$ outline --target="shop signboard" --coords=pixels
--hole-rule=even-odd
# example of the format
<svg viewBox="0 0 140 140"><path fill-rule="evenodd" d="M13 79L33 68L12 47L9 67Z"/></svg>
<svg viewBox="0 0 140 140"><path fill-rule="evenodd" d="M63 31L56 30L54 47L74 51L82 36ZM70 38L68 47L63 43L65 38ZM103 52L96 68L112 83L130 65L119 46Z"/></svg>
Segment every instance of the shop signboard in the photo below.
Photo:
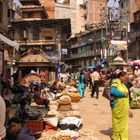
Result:
<svg viewBox="0 0 140 140"><path fill-rule="evenodd" d="M116 40L112 40L111 42L111 46L110 47L115 50L127 50L127 41L122 41Z"/></svg>
<svg viewBox="0 0 140 140"><path fill-rule="evenodd" d="M68 54L68 50L66 49L61 49L62 56L63 55L67 55Z"/></svg>
<svg viewBox="0 0 140 140"><path fill-rule="evenodd" d="M54 29L52 28L42 28L41 31L42 36L48 37L52 37L54 33Z"/></svg>

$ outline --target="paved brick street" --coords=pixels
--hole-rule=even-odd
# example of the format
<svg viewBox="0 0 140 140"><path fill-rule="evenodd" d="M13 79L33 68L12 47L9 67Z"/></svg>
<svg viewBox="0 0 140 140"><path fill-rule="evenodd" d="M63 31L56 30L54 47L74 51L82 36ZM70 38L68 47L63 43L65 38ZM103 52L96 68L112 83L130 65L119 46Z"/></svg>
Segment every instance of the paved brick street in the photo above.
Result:
<svg viewBox="0 0 140 140"><path fill-rule="evenodd" d="M80 111L83 121L83 125L82 129L89 129L94 131L95 136L99 138L99 140L112 140L110 139L111 133L111 124L112 126L111 117L111 111L109 103L106 99L102 97L102 89L100 89L100 97L98 101L96 98L91 98L90 95L90 91L88 88L85 93L85 98L83 98L79 103L75 103L78 104L80 107ZM134 117L130 119L129 124L129 133L130 139L128 140L140 140L140 132L139 134L140 126L140 109L136 109L138 110L132 110L134 115ZM36 105L34 103L31 105L35 106L32 108L36 109ZM44 112L45 112L45 108L39 108Z"/></svg>
<svg viewBox="0 0 140 140"><path fill-rule="evenodd" d="M84 122L83 128L85 128L92 129L97 137L101 140L110 140L111 132L111 124L112 126L111 117L111 111L110 107L109 102L100 95L100 99L98 101L96 98L92 98L90 97L90 93L88 89L86 91L86 95L84 99L79 103L81 111L81 113L83 120L83 124ZM128 140L139 140L140 138L140 132L139 134L140 126L140 110L133 110L134 116L129 122L129 131L130 139Z"/></svg>

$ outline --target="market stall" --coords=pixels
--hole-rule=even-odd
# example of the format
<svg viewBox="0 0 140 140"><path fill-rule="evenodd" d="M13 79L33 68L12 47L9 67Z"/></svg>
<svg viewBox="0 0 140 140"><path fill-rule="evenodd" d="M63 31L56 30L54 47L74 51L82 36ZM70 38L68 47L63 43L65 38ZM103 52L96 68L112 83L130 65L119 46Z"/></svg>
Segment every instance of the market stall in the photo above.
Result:
<svg viewBox="0 0 140 140"><path fill-rule="evenodd" d="M32 82L42 83L41 82L41 78L38 74L34 73L31 73L27 75L21 80L21 85L26 86L24 87L29 87Z"/></svg>
<svg viewBox="0 0 140 140"><path fill-rule="evenodd" d="M52 74L53 73L55 73L55 63L51 60L52 59L41 52L41 51L32 50L30 51L22 57L21 58L19 62L17 62L18 67L19 71L19 81L22 81L20 80L25 79L25 77L33 71L35 73L39 75L40 75L41 79L42 82L46 83L51 80L56 78L54 77L55 78L50 77ZM53 74L54 75L56 74Z"/></svg>
<svg viewBox="0 0 140 140"><path fill-rule="evenodd" d="M120 56L116 56L118 57L114 58L112 62L108 64L111 66L119 67L126 66L130 66L130 64L125 62Z"/></svg>
<svg viewBox="0 0 140 140"><path fill-rule="evenodd" d="M27 125L34 131L34 133L38 132L42 132L40 137L39 140L80 140L90 138L88 139L95 140L99 140L95 137L93 132L89 130L85 130L81 129L83 124L82 115L81 117L80 111L80 107L78 106L78 102L80 102L80 98L81 100L78 90L73 86L67 85L65 89L59 93L56 94L54 99L51 99L49 105L49 110L44 113L42 117L43 119L36 121L29 120Z"/></svg>
<svg viewBox="0 0 140 140"><path fill-rule="evenodd" d="M133 87L132 89L131 87L131 98L130 107L133 109L140 109L140 88L137 88Z"/></svg>

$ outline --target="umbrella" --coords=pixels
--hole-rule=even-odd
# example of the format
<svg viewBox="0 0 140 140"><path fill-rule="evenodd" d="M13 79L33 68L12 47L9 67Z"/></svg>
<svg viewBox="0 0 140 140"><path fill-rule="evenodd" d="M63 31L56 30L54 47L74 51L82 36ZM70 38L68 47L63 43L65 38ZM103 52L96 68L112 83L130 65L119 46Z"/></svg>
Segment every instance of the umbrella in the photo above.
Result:
<svg viewBox="0 0 140 140"><path fill-rule="evenodd" d="M89 66L88 69L95 69L95 66Z"/></svg>
<svg viewBox="0 0 140 140"><path fill-rule="evenodd" d="M130 64L133 65L140 65L140 60L133 60L135 61L131 61Z"/></svg>
<svg viewBox="0 0 140 140"><path fill-rule="evenodd" d="M104 64L108 64L108 61L105 60L100 63L101 65Z"/></svg>

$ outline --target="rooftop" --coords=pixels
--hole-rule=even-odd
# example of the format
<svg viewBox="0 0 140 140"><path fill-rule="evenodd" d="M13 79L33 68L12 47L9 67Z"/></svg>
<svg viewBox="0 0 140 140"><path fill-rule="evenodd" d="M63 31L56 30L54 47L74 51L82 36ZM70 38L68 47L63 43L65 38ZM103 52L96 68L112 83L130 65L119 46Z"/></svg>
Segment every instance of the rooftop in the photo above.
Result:
<svg viewBox="0 0 140 140"><path fill-rule="evenodd" d="M28 5L30 3L31 4L32 2L32 4L41 6L41 4L39 0L19 0L22 5Z"/></svg>
<svg viewBox="0 0 140 140"><path fill-rule="evenodd" d="M43 12L46 18L48 18L48 15L44 7L45 6L32 5L25 5L27 6L23 5L25 6L20 6L21 11L24 12L30 12L39 11Z"/></svg>
<svg viewBox="0 0 140 140"><path fill-rule="evenodd" d="M16 20L11 22L13 29L16 28L16 29L21 28L35 26L40 26L51 27L58 26L56 25L62 26L66 25L69 26L70 29L70 20L69 18L65 19L35 19L31 18L33 19L27 19L29 20L23 19Z"/></svg>

